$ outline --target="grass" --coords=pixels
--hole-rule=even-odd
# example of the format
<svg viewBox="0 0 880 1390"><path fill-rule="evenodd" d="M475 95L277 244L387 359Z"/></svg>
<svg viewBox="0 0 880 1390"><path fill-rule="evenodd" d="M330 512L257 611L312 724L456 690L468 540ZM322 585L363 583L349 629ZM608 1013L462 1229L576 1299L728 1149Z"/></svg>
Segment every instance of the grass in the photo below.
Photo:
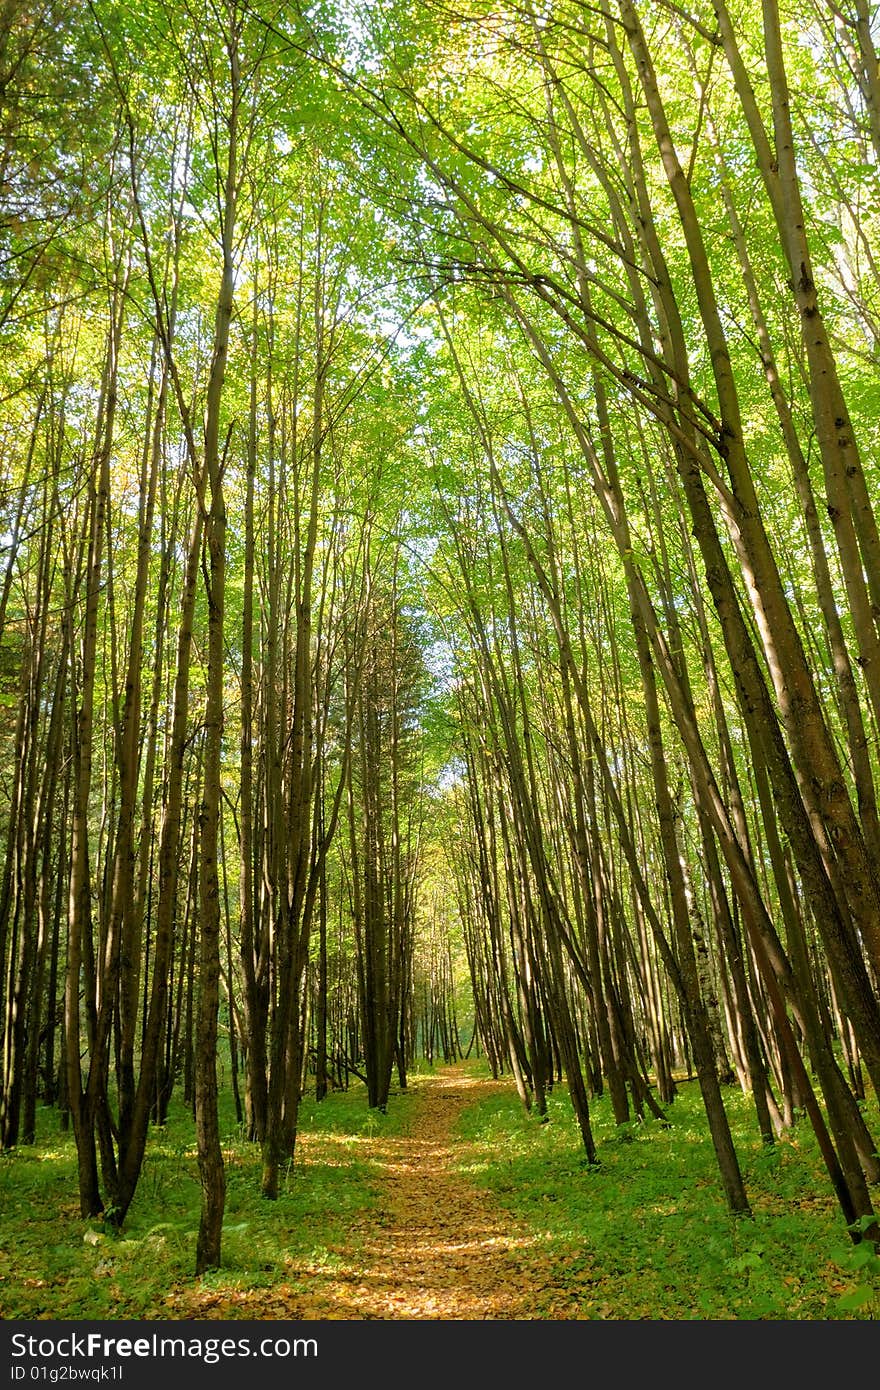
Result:
<svg viewBox="0 0 880 1390"><path fill-rule="evenodd" d="M545 1291L536 1291L535 1316L553 1317L560 1283L578 1287L580 1318L673 1319L868 1319L880 1317L880 1261L869 1243L854 1246L846 1231L808 1124L803 1120L788 1138L769 1149L760 1144L749 1099L733 1088L725 1096L754 1219L733 1218L725 1207L697 1086L684 1085L670 1111L671 1126L653 1120L616 1129L607 1099L599 1098L591 1108L601 1164L592 1170L585 1161L564 1085L551 1094L547 1124L524 1112L514 1095L487 1099L462 1114L459 1131L469 1156L461 1169L539 1240L553 1274Z"/></svg>
<svg viewBox="0 0 880 1390"><path fill-rule="evenodd" d="M120 1319L199 1317L285 1317L289 1297L306 1292L314 1270L331 1268L340 1250L356 1245L358 1219L373 1208L376 1199L368 1155L371 1136L399 1132L412 1108L410 1094L396 1095L386 1117L367 1110L364 1089L358 1085L319 1104L307 1098L301 1105L297 1163L283 1175L278 1201L269 1203L259 1196L260 1149L247 1142L232 1113L224 1115L227 1194L223 1236L223 1268L196 1281L192 1277L200 1203L193 1122L189 1112L176 1105L165 1128L152 1133L137 1193L120 1236L98 1220L82 1221L78 1207L73 1136L60 1133L54 1111L41 1111L37 1145L0 1155L0 1314L3 1318Z"/></svg>
<svg viewBox="0 0 880 1390"><path fill-rule="evenodd" d="M696 1085L682 1086L668 1128L655 1121L616 1129L605 1097L591 1107L602 1165L586 1165L564 1086L553 1090L546 1125L524 1113L514 1093L492 1095L464 1110L459 1121L461 1179L482 1188L532 1238L547 1276L534 1287L533 1316L628 1319L876 1319L880 1314L880 1262L870 1246L850 1243L806 1121L770 1151L758 1139L749 1101L733 1088L725 1094L755 1219L734 1219L726 1212ZM259 1197L259 1151L247 1143L231 1112L224 1115L227 1192L222 1269L195 1281L192 1274L200 1202L192 1118L178 1105L165 1128L152 1134L138 1192L121 1236L79 1216L73 1137L59 1132L56 1113L42 1110L37 1145L0 1155L0 1317L28 1319L287 1318L292 1304L309 1307L310 1290L346 1262L356 1265L365 1234L380 1221L372 1140L404 1132L424 1081L417 1074L408 1093L394 1096L387 1117L368 1111L363 1087L302 1104L296 1166L285 1174L277 1203Z"/></svg>

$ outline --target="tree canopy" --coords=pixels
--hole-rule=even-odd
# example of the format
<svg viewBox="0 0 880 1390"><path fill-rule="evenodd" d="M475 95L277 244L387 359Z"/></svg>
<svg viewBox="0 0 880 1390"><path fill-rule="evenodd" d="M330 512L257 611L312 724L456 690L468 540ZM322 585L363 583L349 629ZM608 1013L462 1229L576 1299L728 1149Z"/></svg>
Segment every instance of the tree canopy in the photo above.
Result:
<svg viewBox="0 0 880 1390"><path fill-rule="evenodd" d="M76 1136L81 1214L125 1221L151 1137L177 1087L195 1114L202 1192L197 1273L220 1264L225 1169L217 1119L219 1056L272 1200L296 1147L300 1098L361 1077L378 1111L419 1056L455 1058L476 1047L540 1116L554 1084L567 1086L587 1165L601 1163L589 1106L607 1090L616 1122L673 1117L682 1077L696 1077L727 1208L747 1218L751 1205L724 1098L736 1086L752 1098L758 1138L769 1148L797 1124L810 1125L852 1238L880 1241L873 1205L880 1089L880 545L876 501L880 479L880 11L867 0L653 3L631 0L282 5L256 0L10 2L0 24L0 499L3 508L0 607L0 1015L3 1025L2 1147L34 1143L38 1101L54 1105Z"/></svg>

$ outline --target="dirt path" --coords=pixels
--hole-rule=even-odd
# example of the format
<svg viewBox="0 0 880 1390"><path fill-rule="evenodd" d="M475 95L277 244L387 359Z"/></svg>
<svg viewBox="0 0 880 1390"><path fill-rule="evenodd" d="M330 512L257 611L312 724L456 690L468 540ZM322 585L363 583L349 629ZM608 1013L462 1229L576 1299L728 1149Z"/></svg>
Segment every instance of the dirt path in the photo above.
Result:
<svg viewBox="0 0 880 1390"><path fill-rule="evenodd" d="M170 1316L303 1320L360 1319L514 1320L540 1317L579 1318L579 1294L586 1298L589 1292L553 1270L539 1238L494 1206L491 1195L473 1186L461 1168L472 1150L455 1132L461 1110L490 1095L508 1092L510 1084L472 1077L463 1065L419 1080L411 1095L412 1111L405 1133L392 1137L377 1133L362 1140L379 1200L375 1206L358 1214L348 1226L344 1243L327 1244L311 1264L297 1259L288 1279L270 1288L239 1289L234 1294L189 1283L170 1293L167 1308ZM327 1135L314 1139L326 1160Z"/></svg>
<svg viewBox="0 0 880 1390"><path fill-rule="evenodd" d="M375 1139L370 1146L382 1195L378 1209L352 1231L358 1241L357 1263L339 1272L332 1288L324 1287L322 1300L331 1306L311 1316L394 1319L513 1319L529 1317L529 1297L536 1285L528 1270L535 1258L533 1237L511 1228L510 1218L492 1209L490 1197L471 1186L456 1168L463 1152L453 1137L457 1119L464 1106L492 1092L493 1086L454 1069L432 1078L419 1092L416 1111L408 1133L403 1137Z"/></svg>

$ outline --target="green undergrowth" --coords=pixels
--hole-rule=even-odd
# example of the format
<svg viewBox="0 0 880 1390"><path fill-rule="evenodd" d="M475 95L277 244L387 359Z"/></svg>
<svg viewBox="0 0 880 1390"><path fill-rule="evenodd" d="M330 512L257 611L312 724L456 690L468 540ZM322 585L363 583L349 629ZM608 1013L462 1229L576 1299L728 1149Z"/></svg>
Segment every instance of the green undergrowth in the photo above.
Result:
<svg viewBox="0 0 880 1390"><path fill-rule="evenodd" d="M544 1288L535 1290L535 1317L551 1317L576 1294L578 1318L641 1319L868 1319L880 1317L880 1261L869 1243L851 1243L807 1122L803 1119L786 1139L769 1149L760 1144L748 1099L732 1088L725 1097L754 1218L733 1218L726 1210L697 1085L681 1086L666 1126L654 1119L616 1129L606 1096L596 1100L590 1110L601 1162L594 1169L587 1165L564 1084L550 1096L547 1123L525 1113L514 1094L487 1098L462 1113L458 1128L469 1158L461 1166L472 1182L488 1189L546 1256L551 1273ZM868 1117L877 1134L877 1114Z"/></svg>
<svg viewBox="0 0 880 1390"><path fill-rule="evenodd" d="M766 1151L758 1140L748 1099L732 1088L725 1096L755 1218L734 1220L725 1209L697 1087L682 1085L667 1127L654 1120L616 1129L605 1097L591 1107L601 1164L593 1170L585 1162L564 1086L550 1096L548 1123L525 1114L512 1090L477 1101L463 1110L458 1125L462 1177L487 1191L529 1243L529 1268L543 1270L533 1290L532 1316L625 1319L870 1319L880 1317L880 1262L869 1245L854 1246L847 1236L811 1132L803 1120L786 1140ZM136 1199L119 1236L98 1220L82 1221L77 1208L75 1147L51 1110L41 1111L38 1144L0 1155L0 1316L7 1318L117 1319L290 1316L290 1302L308 1298L317 1274L330 1275L347 1259L354 1261L378 1202L372 1142L405 1132L425 1078L415 1075L408 1093L394 1095L385 1116L369 1111L361 1085L322 1101L303 1100L297 1163L283 1175L277 1203L259 1196L260 1157L229 1112L223 1117L227 1188L222 1269L195 1281L192 1273L200 1202L192 1116L178 1105L165 1128L152 1134ZM880 1131L876 1110L867 1117L874 1133ZM484 1076L482 1063L468 1069Z"/></svg>
<svg viewBox="0 0 880 1390"><path fill-rule="evenodd" d="M357 1218L375 1205L376 1193L369 1157L371 1139L401 1132L411 1112L411 1094L393 1094L386 1116L368 1110L364 1088L357 1082L348 1092L331 1094L320 1104L305 1098L301 1106L297 1162L282 1175L279 1197L273 1203L260 1197L260 1154L230 1113L223 1116L227 1195L223 1235L223 1268L196 1281L192 1278L200 1201L192 1115L176 1105L165 1127L151 1134L138 1191L120 1234L98 1219L83 1221L79 1214L73 1135L60 1133L55 1111L41 1111L37 1144L0 1155L0 1314L3 1318L120 1319L203 1317L287 1316L282 1301L273 1309L273 1290L283 1300L307 1290L310 1271L330 1269L357 1239Z"/></svg>

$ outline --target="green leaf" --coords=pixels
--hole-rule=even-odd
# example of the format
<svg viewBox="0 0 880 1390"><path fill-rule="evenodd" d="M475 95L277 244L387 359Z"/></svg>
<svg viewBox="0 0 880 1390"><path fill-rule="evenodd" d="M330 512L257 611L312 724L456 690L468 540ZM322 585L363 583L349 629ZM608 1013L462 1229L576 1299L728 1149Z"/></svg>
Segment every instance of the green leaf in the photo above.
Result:
<svg viewBox="0 0 880 1390"><path fill-rule="evenodd" d="M874 1291L869 1285L861 1285L841 1296L837 1301L838 1308L842 1311L856 1311L866 1306L874 1296Z"/></svg>
<svg viewBox="0 0 880 1390"><path fill-rule="evenodd" d="M880 1271L880 1261L877 1257L874 1243L865 1241L859 1244L852 1252L849 1258L850 1267L854 1269L865 1269L874 1272Z"/></svg>

